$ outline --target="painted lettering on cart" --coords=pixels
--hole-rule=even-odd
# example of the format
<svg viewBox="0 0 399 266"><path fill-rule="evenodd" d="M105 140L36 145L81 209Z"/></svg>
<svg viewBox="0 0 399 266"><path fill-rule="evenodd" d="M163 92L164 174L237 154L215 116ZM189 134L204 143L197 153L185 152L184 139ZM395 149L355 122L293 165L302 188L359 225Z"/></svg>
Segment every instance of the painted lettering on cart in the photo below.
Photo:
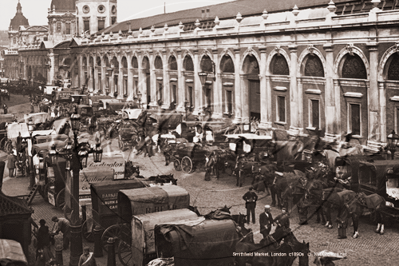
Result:
<svg viewBox="0 0 399 266"><path fill-rule="evenodd" d="M123 163L116 162L110 163L103 162L99 163L95 163L94 162L90 163L88 167L100 167L105 166L113 168L118 167L123 167Z"/></svg>

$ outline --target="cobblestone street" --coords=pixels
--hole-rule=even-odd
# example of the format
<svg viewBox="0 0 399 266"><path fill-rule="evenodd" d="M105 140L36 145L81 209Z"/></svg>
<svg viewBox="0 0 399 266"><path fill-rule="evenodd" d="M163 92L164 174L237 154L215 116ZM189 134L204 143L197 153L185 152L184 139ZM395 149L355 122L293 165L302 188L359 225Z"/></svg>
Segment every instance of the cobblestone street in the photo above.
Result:
<svg viewBox="0 0 399 266"><path fill-rule="evenodd" d="M375 224L370 221L369 217L362 217L359 227L360 238L356 239L351 238L352 230L350 226L347 231L348 238L343 240L337 239L337 229L335 223L333 229L326 229L322 224L316 224L315 216L311 218L308 225L299 226L296 208L290 216L291 228L299 241L310 242L310 250L315 253L324 250L347 254L347 259L336 261L336 265L397 265L399 258L397 253L399 240L399 231L393 222L386 225L386 231L384 235L374 234ZM231 214L246 213L242 197L250 185L251 180L247 177L243 187L239 188L235 186L236 179L225 174L218 180L214 177L209 181L204 181L204 172L200 168L191 174L175 171L172 164L165 166L163 157L158 153L152 157L135 156L134 153L124 152L124 158L129 157L134 161L135 165L140 167L141 175L147 176L173 173L178 180L178 185L187 189L190 194L190 204L197 207L202 215L224 205L231 206ZM37 194L31 205L34 211L32 216L36 223L42 218L46 220L50 228L52 227L51 217L55 215L63 216L63 212L47 203ZM4 193L11 196L19 196L28 194L29 179L25 177L11 178L5 177L3 188ZM261 238L258 217L263 210L264 204L271 204L270 196L265 197L266 193L258 193L259 198L256 209L256 224L248 225L255 232L254 236L255 242L259 242ZM96 258L98 265L106 265L107 259L107 253L101 258ZM63 251L64 265L69 265L69 251ZM274 217L280 213L280 209L272 208L272 213ZM57 244L62 242L61 236L56 236ZM85 241L83 245L89 245L93 251L93 244ZM312 266L314 261L311 257L309 262ZM298 266L298 259L293 263ZM121 265L117 257L117 265ZM117 144L113 141L112 145Z"/></svg>

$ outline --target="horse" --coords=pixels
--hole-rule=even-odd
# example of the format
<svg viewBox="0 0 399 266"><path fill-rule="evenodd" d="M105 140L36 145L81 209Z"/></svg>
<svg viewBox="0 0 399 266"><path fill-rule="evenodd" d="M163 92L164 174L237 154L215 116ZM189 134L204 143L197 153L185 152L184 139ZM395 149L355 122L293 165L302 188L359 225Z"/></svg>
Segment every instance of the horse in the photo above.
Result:
<svg viewBox="0 0 399 266"><path fill-rule="evenodd" d="M236 247L236 266L245 266L247 262L253 266L270 265L276 266L281 265L287 266L292 265L296 257L299 256L299 265L302 266L308 265L309 261L308 259L309 247L309 243L299 242L293 235L290 229L285 229L277 231L263 240L259 244L255 244L247 242L237 242ZM283 238L285 238L284 243L278 245L278 241ZM253 254L253 256L240 256L240 254ZM256 253L259 256L255 256Z"/></svg>
<svg viewBox="0 0 399 266"><path fill-rule="evenodd" d="M272 206L275 207L276 205L276 197L277 199L277 206L282 209L282 204L283 200L282 196L283 192L285 192L287 188L292 187L295 182L299 179L301 174L298 174L302 172L301 171L295 170L293 171L297 171L293 173L289 172L282 173L276 172L274 175L274 179L270 191L271 189Z"/></svg>
<svg viewBox="0 0 399 266"><path fill-rule="evenodd" d="M327 188L327 183L322 180L318 179L311 179L306 182L305 193L305 197L301 199L298 205L298 211L300 215L300 223L307 223L308 220L307 215L307 208L311 206L316 206L317 222L318 223L326 224L326 218L323 212L323 189Z"/></svg>
<svg viewBox="0 0 399 266"><path fill-rule="evenodd" d="M206 181L210 181L211 179L211 174L215 174L217 179L219 179L220 175L220 171L221 169L224 173L224 165L222 161L220 160L219 159L219 155L216 151L212 151L209 155L206 155L205 161L205 168L206 170L205 175L205 179Z"/></svg>

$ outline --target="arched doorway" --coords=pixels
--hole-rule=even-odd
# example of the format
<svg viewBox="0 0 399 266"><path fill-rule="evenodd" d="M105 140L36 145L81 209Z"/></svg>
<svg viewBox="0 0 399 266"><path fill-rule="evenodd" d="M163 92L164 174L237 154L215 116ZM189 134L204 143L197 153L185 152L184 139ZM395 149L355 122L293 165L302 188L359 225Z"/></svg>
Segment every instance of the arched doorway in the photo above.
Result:
<svg viewBox="0 0 399 266"><path fill-rule="evenodd" d="M249 101L245 102L245 97L243 100L243 119L250 118L254 118L260 120L261 107L260 90L259 69L259 65L257 60L255 56L251 55L247 55L244 61L243 67L243 71L245 75L246 82L248 95L248 100ZM248 108L245 108L245 105L248 105ZM244 89L244 96L246 96Z"/></svg>
<svg viewBox="0 0 399 266"><path fill-rule="evenodd" d="M114 56L111 61L111 67L113 68L112 77L113 85L111 89L111 93L113 93L113 96L116 97L118 96L118 85L119 74L122 74L120 73L119 72L119 63L116 57Z"/></svg>
<svg viewBox="0 0 399 266"><path fill-rule="evenodd" d="M138 60L136 56L134 56L133 55L131 64L133 69L133 87L134 95L137 97L139 90L139 84L138 86L139 79L138 64ZM141 99L140 100L141 102Z"/></svg>
<svg viewBox="0 0 399 266"><path fill-rule="evenodd" d="M222 107L223 113L230 117L234 114L234 109L235 103L234 99L235 99L234 85L235 77L234 75L235 69L234 63L231 57L228 54L223 56L221 62L220 66L222 82L223 89L222 96Z"/></svg>
<svg viewBox="0 0 399 266"><path fill-rule="evenodd" d="M164 95L163 72L163 65L162 60L160 56L156 56L154 63L156 79L156 93L157 95L156 97L157 105L161 107L165 99L164 100Z"/></svg>
<svg viewBox="0 0 399 266"><path fill-rule="evenodd" d="M142 70L145 81L145 88L146 96L147 110L149 107L150 102L151 104L151 79L150 74L151 76L150 69L150 65L149 60L147 56L145 56L142 61Z"/></svg>
<svg viewBox="0 0 399 266"><path fill-rule="evenodd" d="M339 71L338 73L340 78L339 83L341 94L341 125L342 133L351 133L353 138L358 140L362 144L366 145L368 136L368 104L367 100L368 96L367 89L368 91L367 72L364 62L358 54L347 52L342 58L339 64Z"/></svg>
<svg viewBox="0 0 399 266"><path fill-rule="evenodd" d="M203 106L202 106L205 111L205 109L209 112L213 112L214 108L213 107L213 82L215 77L214 74L214 63L210 58L208 55L206 55L202 57L200 64L200 70L201 70L200 74L205 74L203 78L204 80L201 81L202 85L202 98ZM201 75L200 78L201 80Z"/></svg>
<svg viewBox="0 0 399 266"><path fill-rule="evenodd" d="M186 97L185 101L187 101L186 108L190 111L194 110L195 106L195 89L193 81L194 79L194 65L192 59L190 55L186 55L183 61L184 75L185 79L185 83Z"/></svg>
<svg viewBox="0 0 399 266"><path fill-rule="evenodd" d="M176 57L172 55L169 59L168 63L169 69L169 74L170 90L170 94L171 104L170 109L174 110L179 103L177 87L178 87L178 74L177 69L178 71Z"/></svg>
<svg viewBox="0 0 399 266"><path fill-rule="evenodd" d="M399 133L399 95L398 91L399 71L399 53L395 52L390 55L384 67L383 77L384 81L384 86L386 89L386 134L390 134L394 129L395 133Z"/></svg>

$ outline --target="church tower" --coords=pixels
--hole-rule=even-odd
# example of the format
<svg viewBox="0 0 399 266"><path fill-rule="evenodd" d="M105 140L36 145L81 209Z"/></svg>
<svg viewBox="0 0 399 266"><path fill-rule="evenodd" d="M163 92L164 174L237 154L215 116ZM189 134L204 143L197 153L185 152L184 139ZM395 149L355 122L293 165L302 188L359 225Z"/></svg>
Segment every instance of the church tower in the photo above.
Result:
<svg viewBox="0 0 399 266"><path fill-rule="evenodd" d="M76 0L77 26L77 31L79 35L86 34L93 34L99 31L116 23L117 21L117 0Z"/></svg>

